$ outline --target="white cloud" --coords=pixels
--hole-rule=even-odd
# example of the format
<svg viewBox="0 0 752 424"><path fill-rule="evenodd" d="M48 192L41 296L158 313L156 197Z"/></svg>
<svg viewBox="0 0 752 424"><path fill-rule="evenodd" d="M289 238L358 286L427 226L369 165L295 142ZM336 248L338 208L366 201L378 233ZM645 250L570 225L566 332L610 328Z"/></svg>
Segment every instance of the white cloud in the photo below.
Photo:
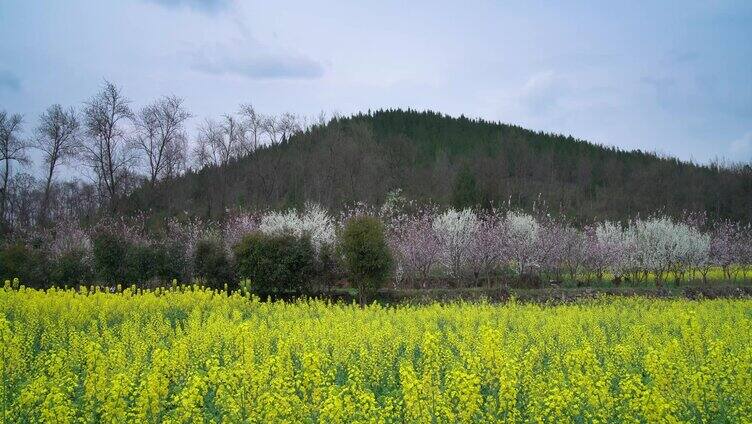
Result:
<svg viewBox="0 0 752 424"><path fill-rule="evenodd" d="M324 74L324 67L318 62L304 55L282 51L272 51L259 45L251 40L241 42L229 44L219 43L212 46L204 46L193 53L191 66L193 70L212 75L235 75L250 79L318 79Z"/></svg>

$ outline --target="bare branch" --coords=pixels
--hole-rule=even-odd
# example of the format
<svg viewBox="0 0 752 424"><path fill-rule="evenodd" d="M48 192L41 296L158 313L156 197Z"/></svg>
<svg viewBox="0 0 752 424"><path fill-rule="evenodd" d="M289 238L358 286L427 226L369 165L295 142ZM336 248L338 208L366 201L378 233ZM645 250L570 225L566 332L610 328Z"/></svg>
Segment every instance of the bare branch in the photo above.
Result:
<svg viewBox="0 0 752 424"><path fill-rule="evenodd" d="M100 189L103 189L110 204L111 212L115 210L117 196L121 193L121 182L126 178L137 161L137 157L130 144L126 139L126 123L134 117L129 105L130 101L122 95L121 90L111 82L105 81L101 91L86 102L83 114L87 135L87 141L84 145L84 157L87 163L94 171L97 176Z"/></svg>
<svg viewBox="0 0 752 424"><path fill-rule="evenodd" d="M175 96L166 96L141 109L135 119L137 130L135 138L135 145L145 156L149 172L149 180L152 185L159 179L176 176L182 169L179 164L185 162L185 134L184 123L192 116L183 104L183 99Z"/></svg>

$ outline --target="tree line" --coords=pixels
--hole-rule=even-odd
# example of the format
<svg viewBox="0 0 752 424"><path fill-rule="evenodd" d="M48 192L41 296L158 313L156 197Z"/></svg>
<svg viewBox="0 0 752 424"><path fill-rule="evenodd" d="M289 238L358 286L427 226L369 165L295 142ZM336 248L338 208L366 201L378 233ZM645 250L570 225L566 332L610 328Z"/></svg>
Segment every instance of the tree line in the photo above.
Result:
<svg viewBox="0 0 752 424"><path fill-rule="evenodd" d="M580 226L600 220L622 220L658 212L678 219L685 211L705 212L710 220L749 222L752 217L752 167L748 164L697 164L641 151L625 151L559 135L527 130L514 125L412 110L382 110L328 119L323 114L310 122L290 113L275 116L262 114L249 104L240 105L238 112L201 120L190 137L188 123L194 116L178 96L163 96L137 109L114 83L107 82L78 109L52 105L33 123L16 114L0 111L0 163L3 169L0 196L0 229L3 234L27 232L72 218L92 226L103 217L145 214L163 218L185 214L207 220L224 220L231 211L299 208L311 200L334 212L356 202L383 203L388 193L400 188L410 198L443 206L492 208L504 205L529 211L543 203L551 213L573 218ZM30 153L35 150L41 155L44 176L38 179L27 173ZM60 178L62 164L74 165L67 178Z"/></svg>
<svg viewBox="0 0 752 424"><path fill-rule="evenodd" d="M119 86L106 80L99 92L87 99L79 109L54 104L45 110L35 123L29 122L21 115L0 109L0 163L2 167L2 183L0 187L0 235L48 226L54 221L75 218L93 222L97 217L114 215L121 212L129 194L141 187L155 187L159 182L174 179L190 170L210 166L220 166L239 156L248 155L263 147L276 145L303 130L304 120L290 113L274 116L260 113L250 104L243 104L237 114L225 114L219 119L205 118L198 127L195 140L190 144L186 126L192 114L181 97L171 95L163 96L137 109ZM33 165L30 159L32 151L38 152L44 176L36 178L26 171ZM58 179L63 165L70 165L74 172L65 179Z"/></svg>
<svg viewBox="0 0 752 424"><path fill-rule="evenodd" d="M32 287L134 284L144 287L165 286L172 281L197 282L216 288L242 289L256 294L326 292L345 279L367 291L363 284L390 282L393 289L416 289L511 286L537 289L545 282L587 285L603 282L641 284L694 281L701 282L747 282L752 270L752 227L726 220L709 222L704 214L687 213L680 220L662 215L633 218L627 221L602 221L579 228L568 219L553 216L542 209L531 214L515 209L460 209L422 206L395 191L382 206L359 204L336 215L313 203L301 209L235 212L222 222L170 217L156 231L145 216L101 219L94 227L84 227L75 222L57 222L53 227L0 247L0 280L18 278L24 284ZM370 277L364 277L370 270L379 271Z"/></svg>

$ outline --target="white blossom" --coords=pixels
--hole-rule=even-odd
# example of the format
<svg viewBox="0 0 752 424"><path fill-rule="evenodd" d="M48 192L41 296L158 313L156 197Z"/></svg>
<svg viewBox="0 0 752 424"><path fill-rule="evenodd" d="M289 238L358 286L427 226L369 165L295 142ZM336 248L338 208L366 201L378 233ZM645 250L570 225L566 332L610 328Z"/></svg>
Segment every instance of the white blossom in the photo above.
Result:
<svg viewBox="0 0 752 424"><path fill-rule="evenodd" d="M335 238L336 224L334 220L326 210L317 204L307 204L303 213L300 213L293 209L283 212L272 211L267 213L262 216L258 227L261 232L268 235L290 234L296 237L309 236L314 247L318 251L323 245L334 243Z"/></svg>
<svg viewBox="0 0 752 424"><path fill-rule="evenodd" d="M459 211L453 209L449 209L434 218L433 224L433 228L440 242L441 250L441 260L442 264L452 277L459 277L464 274L468 266L470 249L480 227L480 221L472 210L466 209Z"/></svg>
<svg viewBox="0 0 752 424"><path fill-rule="evenodd" d="M535 261L537 249L537 241L540 225L532 215L512 211L507 213L504 222L504 228L507 238L505 243L508 259L516 264L518 272L521 274L525 272L527 268L536 265Z"/></svg>

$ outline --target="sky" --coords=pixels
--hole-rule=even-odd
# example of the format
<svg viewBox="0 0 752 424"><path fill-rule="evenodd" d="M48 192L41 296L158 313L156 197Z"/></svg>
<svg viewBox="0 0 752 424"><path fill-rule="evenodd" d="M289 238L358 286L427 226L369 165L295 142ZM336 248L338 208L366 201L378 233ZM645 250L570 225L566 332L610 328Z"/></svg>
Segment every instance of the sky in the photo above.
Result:
<svg viewBox="0 0 752 424"><path fill-rule="evenodd" d="M78 107L100 88L105 78L118 84L136 108L168 93L183 97L194 116L188 127L193 128L204 118L235 112L241 103L251 103L261 112L278 114L287 111L312 118L322 112L343 114L386 108L429 109L457 116L462 114L580 138L600 144L650 151L703 163L717 158L732 161L752 161L752 2L712 0L612 2L590 1L376 1L100 0L0 0L0 109L24 114L29 133L43 110L53 103Z"/></svg>

